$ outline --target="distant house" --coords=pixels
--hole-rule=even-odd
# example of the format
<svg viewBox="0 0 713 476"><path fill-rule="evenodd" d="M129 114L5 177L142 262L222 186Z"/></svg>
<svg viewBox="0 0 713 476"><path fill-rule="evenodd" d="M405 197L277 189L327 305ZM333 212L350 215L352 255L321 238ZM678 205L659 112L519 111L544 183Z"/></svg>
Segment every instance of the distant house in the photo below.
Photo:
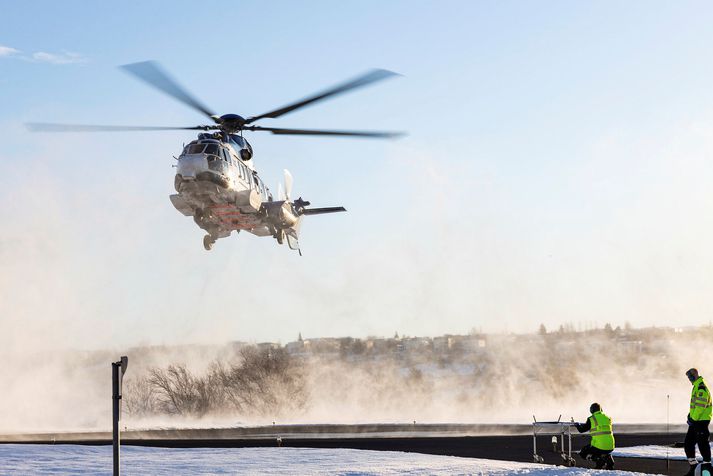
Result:
<svg viewBox="0 0 713 476"><path fill-rule="evenodd" d="M281 348L281 345L277 343L267 342L263 342L265 343L260 343L256 344L257 349L260 350L272 350Z"/></svg>
<svg viewBox="0 0 713 476"><path fill-rule="evenodd" d="M453 348L454 342L454 338L451 336L442 336L438 337L434 337L432 342L433 344L433 348L434 352L441 353L449 351Z"/></svg>
<svg viewBox="0 0 713 476"><path fill-rule="evenodd" d="M336 338L319 338L315 339L311 339L310 342L311 348L313 353L326 354L338 354L340 350L340 339Z"/></svg>
<svg viewBox="0 0 713 476"><path fill-rule="evenodd" d="M413 337L411 338L402 339L403 349L408 352L416 352L426 350L431 347L431 339L424 337Z"/></svg>
<svg viewBox="0 0 713 476"><path fill-rule="evenodd" d="M290 342L285 346L286 351L290 354L300 354L310 352L311 348L311 344L310 340L299 339L301 340Z"/></svg>
<svg viewBox="0 0 713 476"><path fill-rule="evenodd" d="M454 341L452 345L458 347L465 352L479 352L484 350L486 346L486 340L484 335L468 335L466 336L454 336Z"/></svg>
<svg viewBox="0 0 713 476"><path fill-rule="evenodd" d="M643 346L643 342L640 340L621 340L616 343L618 349L633 353L642 353Z"/></svg>

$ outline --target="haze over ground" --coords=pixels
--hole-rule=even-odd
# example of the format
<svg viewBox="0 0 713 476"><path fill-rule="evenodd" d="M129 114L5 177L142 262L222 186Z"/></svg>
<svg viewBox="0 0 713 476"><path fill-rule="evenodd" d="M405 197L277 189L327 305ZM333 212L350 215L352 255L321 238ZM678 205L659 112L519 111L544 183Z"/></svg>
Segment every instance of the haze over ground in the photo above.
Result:
<svg viewBox="0 0 713 476"><path fill-rule="evenodd" d="M226 2L200 6L187 2L113 6L40 2L31 10L19 3L3 4L4 26L0 41L0 347L7 362L58 348L117 350L139 344L293 340L299 331L306 336L464 333L475 327L487 331L534 331L541 322L552 329L565 322L642 326L708 324L712 309L713 168L712 5L702 2L542 2L407 2L335 4L330 2L253 4ZM192 125L204 122L200 116L120 72L115 66L147 59L160 60L191 92L220 113L257 114L377 66L393 70L405 76L279 119L274 126L407 130L407 139L389 142L249 135L258 169L274 190L284 167L295 176L295 192L318 206L345 205L348 214L309 218L302 227L303 258L268 239L243 235L219 242L210 254L201 249L202 231L172 208L173 158L193 136L187 133L29 134L23 121L152 125Z"/></svg>

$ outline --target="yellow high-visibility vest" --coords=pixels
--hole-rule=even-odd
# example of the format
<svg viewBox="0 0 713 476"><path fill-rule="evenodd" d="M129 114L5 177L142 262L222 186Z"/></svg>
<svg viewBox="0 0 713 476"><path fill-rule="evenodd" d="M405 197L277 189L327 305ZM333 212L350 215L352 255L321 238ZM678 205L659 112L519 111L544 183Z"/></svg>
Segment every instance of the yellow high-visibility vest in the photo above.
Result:
<svg viewBox="0 0 713 476"><path fill-rule="evenodd" d="M615 442L613 434L611 418L600 411L597 411L589 417L591 428L590 427L591 445L592 446L601 450L613 450L615 447Z"/></svg>
<svg viewBox="0 0 713 476"><path fill-rule="evenodd" d="M711 395L702 377L700 377L694 381L691 395L690 406L690 412L689 414L692 420L697 421L710 421L713 409L713 406L711 402Z"/></svg>

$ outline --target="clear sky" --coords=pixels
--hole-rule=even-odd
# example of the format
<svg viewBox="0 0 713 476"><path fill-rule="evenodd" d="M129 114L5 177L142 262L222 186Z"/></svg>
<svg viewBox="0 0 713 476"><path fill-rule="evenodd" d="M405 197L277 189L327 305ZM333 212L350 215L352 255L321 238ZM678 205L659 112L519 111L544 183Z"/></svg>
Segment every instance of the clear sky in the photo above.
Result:
<svg viewBox="0 0 713 476"><path fill-rule="evenodd" d="M34 342L79 347L119 346L143 343L292 340L301 332L305 336L464 333L472 329L522 331L569 322L582 325L680 325L709 323L713 309L713 190L713 53L712 4L708 2L505 1L213 2L7 2L2 2L0 48L0 346L25 346ZM181 83L217 112L253 116L375 67L397 71L401 77L263 124L274 126L406 130L411 135L396 142L250 135L259 172L274 189L285 167L295 176L295 192L318 206L345 205L347 214L307 218L302 229L303 258L268 239L242 235L218 242L210 254L201 249L202 231L172 208L173 160L191 133L29 134L21 124L30 121L151 125L193 125L205 122L201 116L121 72L116 66L149 59L160 61Z"/></svg>

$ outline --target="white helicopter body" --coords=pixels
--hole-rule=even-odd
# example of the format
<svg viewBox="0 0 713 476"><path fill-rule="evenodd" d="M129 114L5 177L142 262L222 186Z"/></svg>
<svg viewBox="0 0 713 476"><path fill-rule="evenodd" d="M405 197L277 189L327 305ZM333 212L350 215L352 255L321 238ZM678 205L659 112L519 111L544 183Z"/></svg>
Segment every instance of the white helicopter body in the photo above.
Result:
<svg viewBox="0 0 713 476"><path fill-rule="evenodd" d="M281 245L285 240L291 248L299 251L298 236L301 219L305 215L313 215L346 211L343 207L307 208L311 203L300 198L291 202L292 175L284 170L284 193L280 192L276 200L259 176L253 164L253 149L243 136L243 131L266 131L278 135L308 135L383 138L397 137L402 133L366 131L306 130L253 126L256 121L268 118L276 118L305 106L395 75L386 70L376 70L296 102L260 115L244 118L236 114L217 116L180 86L153 61L126 65L121 67L166 94L207 116L214 124L185 127L71 125L48 123L32 123L27 125L33 131L73 132L187 130L206 131L199 134L197 139L186 145L177 160L174 184L177 193L169 197L176 209L186 216L191 216L197 225L208 233L202 241L206 250L210 250L217 239L230 236L232 232L246 231L258 236L273 236Z"/></svg>
<svg viewBox="0 0 713 476"><path fill-rule="evenodd" d="M291 248L298 249L296 226L300 220L288 202L292 179L290 173L285 169L286 195L275 202L269 189L260 178L251 161L252 147L243 137L236 135L227 135L228 141L220 140L226 135L221 133L207 133L185 146L177 161L174 185L177 192L169 197L175 208L186 216L192 216L197 225L209 232L203 243L208 249L216 239L228 237L234 231L246 231L257 236L275 236L281 244L286 236ZM270 219L280 217L279 223Z"/></svg>

